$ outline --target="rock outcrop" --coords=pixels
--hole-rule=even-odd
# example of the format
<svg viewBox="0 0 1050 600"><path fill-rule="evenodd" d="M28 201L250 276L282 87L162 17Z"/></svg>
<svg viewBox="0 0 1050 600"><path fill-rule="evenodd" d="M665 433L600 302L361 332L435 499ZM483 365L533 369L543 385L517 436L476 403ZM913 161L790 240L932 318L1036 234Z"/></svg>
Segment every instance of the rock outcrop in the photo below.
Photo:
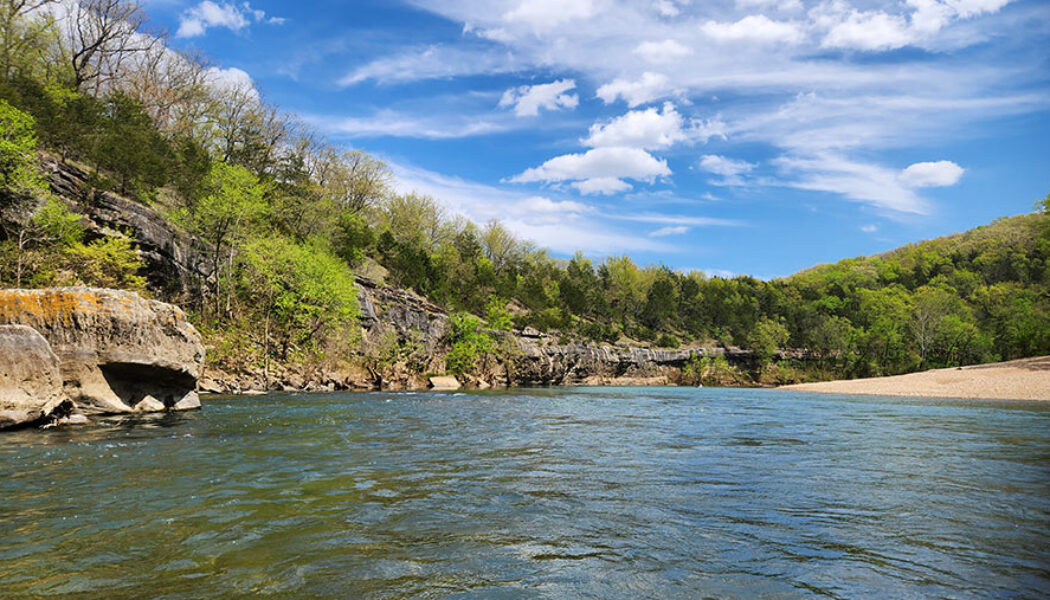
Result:
<svg viewBox="0 0 1050 600"><path fill-rule="evenodd" d="M199 334L187 321L182 310L169 304L144 299L132 292L83 288L60 288L39 290L0 290L0 324L16 324L30 327L43 336L58 359L64 396L73 402L79 411L89 414L114 414L200 408L195 386L203 365L204 353Z"/></svg>
<svg viewBox="0 0 1050 600"><path fill-rule="evenodd" d="M45 156L43 162L48 175L52 192L67 202L73 210L81 214L89 236L96 237L127 234L133 238L142 258L147 265L146 271L151 289L162 291L166 297L189 297L195 295L199 287L209 285L211 280L211 268L207 260L208 248L199 240L175 228L157 211L140 203L113 193L94 191L88 183L88 175L76 167Z"/></svg>
<svg viewBox="0 0 1050 600"><path fill-rule="evenodd" d="M681 369L694 357L724 356L730 363L750 368L754 358L752 353L736 349L712 348L694 348L674 350L602 345L561 345L545 346L538 344L531 336L518 337L519 355L511 358L510 384L523 386L536 385L665 385L675 381Z"/></svg>
<svg viewBox="0 0 1050 600"><path fill-rule="evenodd" d="M58 357L52 351L46 339L33 329L22 325L2 325L0 329L0 429L9 427L43 422L49 418L65 416L72 410L72 404L63 393Z"/></svg>

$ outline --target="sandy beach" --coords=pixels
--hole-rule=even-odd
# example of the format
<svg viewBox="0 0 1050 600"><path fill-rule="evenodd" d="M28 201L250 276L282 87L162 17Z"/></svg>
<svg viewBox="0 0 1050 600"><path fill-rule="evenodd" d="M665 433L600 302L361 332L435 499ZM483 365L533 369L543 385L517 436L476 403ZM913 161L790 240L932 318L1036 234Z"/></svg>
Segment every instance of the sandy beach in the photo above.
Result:
<svg viewBox="0 0 1050 600"><path fill-rule="evenodd" d="M1050 400L1050 355L1001 363L935 370L898 376L855 380L847 380L786 386L781 389L822 393L971 399L1008 400Z"/></svg>

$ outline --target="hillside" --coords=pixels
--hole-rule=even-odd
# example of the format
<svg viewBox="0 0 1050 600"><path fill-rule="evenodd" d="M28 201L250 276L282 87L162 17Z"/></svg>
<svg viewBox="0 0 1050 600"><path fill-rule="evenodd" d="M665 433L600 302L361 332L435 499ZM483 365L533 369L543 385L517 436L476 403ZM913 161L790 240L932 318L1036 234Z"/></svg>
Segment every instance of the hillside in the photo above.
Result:
<svg viewBox="0 0 1050 600"><path fill-rule="evenodd" d="M578 349L553 356L551 373L572 372L570 356L591 357L590 348L618 348L615 362L639 348L721 348L750 362L731 366L691 352L674 361L684 383L716 380L777 382L904 373L918 369L1002 360L1050 353L1050 227L1045 213L1012 217L966 233L912 245L879 256L845 260L767 283L750 277L710 278L699 272L681 273L659 265L640 266L626 255L594 261L579 253L566 261L514 235L497 220L481 225L447 213L439 198L397 193L387 165L362 151L341 148L261 99L254 89L217 84L205 58L169 54L162 43L144 50L109 39L114 52L71 62L78 49L54 44L45 33L55 26L30 11L10 15L15 32L33 32L17 55L6 54L0 89L0 284L10 287L82 285L138 290L183 307L206 338L212 367L236 372L305 374L333 369L404 381L435 371L514 382L515 357L532 352L506 340L543 340L542 345ZM415 325L376 334L361 326L371 318L361 282L376 277L386 296L415 298L448 316L443 335ZM603 369L589 368L563 381L582 380ZM106 35L135 35L119 29ZM746 366L750 376L731 371Z"/></svg>

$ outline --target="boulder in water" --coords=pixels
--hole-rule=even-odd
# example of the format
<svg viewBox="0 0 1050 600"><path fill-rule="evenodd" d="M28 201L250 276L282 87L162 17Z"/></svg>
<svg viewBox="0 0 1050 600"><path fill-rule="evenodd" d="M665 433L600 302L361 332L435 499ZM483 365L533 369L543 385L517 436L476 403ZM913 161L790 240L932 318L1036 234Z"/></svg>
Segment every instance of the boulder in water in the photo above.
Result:
<svg viewBox="0 0 1050 600"><path fill-rule="evenodd" d="M2 325L0 329L0 428L31 424L44 421L52 417L60 417L71 412L72 406L63 393L58 359L43 336L32 328L20 325Z"/></svg>
<svg viewBox="0 0 1050 600"><path fill-rule="evenodd" d="M182 310L172 305L144 299L134 292L85 288L54 288L39 290L0 290L0 324L22 324L33 328L45 339L58 359L65 396L87 414L112 414L186 409L199 407L195 386L203 365L204 351L199 334L187 321Z"/></svg>

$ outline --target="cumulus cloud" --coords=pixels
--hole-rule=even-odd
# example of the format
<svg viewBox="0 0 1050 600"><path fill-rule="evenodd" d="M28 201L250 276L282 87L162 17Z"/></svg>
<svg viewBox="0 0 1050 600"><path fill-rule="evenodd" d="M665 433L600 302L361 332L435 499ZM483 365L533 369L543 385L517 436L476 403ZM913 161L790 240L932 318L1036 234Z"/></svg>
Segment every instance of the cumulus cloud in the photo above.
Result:
<svg viewBox="0 0 1050 600"><path fill-rule="evenodd" d="M899 15L892 15L879 11L863 11L851 10L839 21L831 26L822 43L823 47L856 49L869 51L895 49L907 45L913 41L914 35L904 17Z"/></svg>
<svg viewBox="0 0 1050 600"><path fill-rule="evenodd" d="M644 72L640 79L634 81L618 78L611 82L603 85L597 90L597 96L607 104L610 104L621 98L632 108L642 104L648 103L671 94L673 90L670 80L666 75L652 72Z"/></svg>
<svg viewBox="0 0 1050 600"><path fill-rule="evenodd" d="M911 9L910 13L893 13L880 10L856 10L841 0L834 0L817 5L810 13L813 27L827 31L821 43L821 47L866 51L882 51L896 49L915 44L939 32L953 21L967 19L984 14L997 12L1012 0L906 0L906 6Z"/></svg>
<svg viewBox="0 0 1050 600"><path fill-rule="evenodd" d="M901 182L910 187L915 188L952 186L958 182L964 173L964 169L952 161L938 161L936 162L923 162L912 164L901 172L899 178Z"/></svg>
<svg viewBox="0 0 1050 600"><path fill-rule="evenodd" d="M656 64L672 62L685 58L692 54L693 50L677 41L672 39L668 39L660 42L649 41L641 43L634 49L634 53L647 62Z"/></svg>
<svg viewBox="0 0 1050 600"><path fill-rule="evenodd" d="M531 168L509 180L515 183L543 182L548 183L572 181L578 183L575 187L582 193L610 193L627 190L631 186L622 180L651 181L658 177L670 176L671 172L665 160L657 159L642 149L623 147L603 147L593 149L581 154L567 154L550 159L538 167Z"/></svg>
<svg viewBox="0 0 1050 600"><path fill-rule="evenodd" d="M186 10L180 17L179 26L176 33L176 37L197 37L205 34L208 28L225 28L235 32L240 32L254 23L282 24L285 20L279 17L268 17L264 11L255 9L247 2L239 5L225 2L220 4L209 0L205 0Z"/></svg>
<svg viewBox="0 0 1050 600"><path fill-rule="evenodd" d="M710 38L718 42L729 43L741 42L765 44L781 43L786 44L793 44L801 42L804 36L799 26L793 23L774 21L762 14L748 16L736 22L728 23L709 21L701 25L701 31Z"/></svg>
<svg viewBox="0 0 1050 600"><path fill-rule="evenodd" d="M597 147L620 146L647 149L663 149L689 139L684 129L684 119L669 101L663 105L662 111L654 107L648 109L629 112L606 123L591 125L588 138L582 141L586 146Z"/></svg>
<svg viewBox="0 0 1050 600"><path fill-rule="evenodd" d="M631 190L632 185L618 178L606 177L578 181L571 184L579 193L586 195L610 195Z"/></svg>
<svg viewBox="0 0 1050 600"><path fill-rule="evenodd" d="M873 225L865 225L860 228L862 232L870 234L876 233L879 229L878 226L871 224Z"/></svg>
<svg viewBox="0 0 1050 600"><path fill-rule="evenodd" d="M513 107L515 114L520 117L531 116L538 116L540 109L555 111L563 108L572 110L577 107L579 100L577 94L566 93L576 88L575 80L563 79L549 83L512 88L505 91L499 103L499 107Z"/></svg>

